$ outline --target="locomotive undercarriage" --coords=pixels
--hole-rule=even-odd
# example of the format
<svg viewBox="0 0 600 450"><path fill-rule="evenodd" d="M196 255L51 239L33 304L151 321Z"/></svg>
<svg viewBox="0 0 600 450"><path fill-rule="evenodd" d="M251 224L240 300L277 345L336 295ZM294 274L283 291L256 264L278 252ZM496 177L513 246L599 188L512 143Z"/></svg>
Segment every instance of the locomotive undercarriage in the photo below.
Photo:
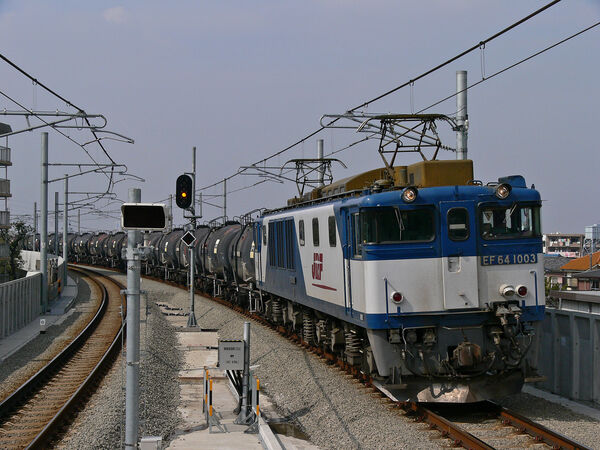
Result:
<svg viewBox="0 0 600 450"><path fill-rule="evenodd" d="M212 296L221 298L255 313L299 336L307 344L321 348L324 353L332 354L365 375L370 377L399 400L415 400L427 402L472 402L502 397L520 391L525 378L538 376L526 357L535 335L532 325L520 320L520 310L515 304L503 303L494 305L486 322L477 326L453 328L449 327L429 326L383 330L367 330L291 301L261 291L250 283L236 286L227 281L214 276L199 274L195 281L196 288ZM148 269L153 275L185 285L189 282L188 271L161 266Z"/></svg>
<svg viewBox="0 0 600 450"><path fill-rule="evenodd" d="M368 333L379 362L389 368L387 381L398 400L414 400L432 402L472 402L496 398L519 392L525 380L539 378L536 369L532 366L529 351L535 336L533 325L520 320L521 309L510 303L500 303L493 306L486 321L476 326L460 327L428 326L375 331Z"/></svg>

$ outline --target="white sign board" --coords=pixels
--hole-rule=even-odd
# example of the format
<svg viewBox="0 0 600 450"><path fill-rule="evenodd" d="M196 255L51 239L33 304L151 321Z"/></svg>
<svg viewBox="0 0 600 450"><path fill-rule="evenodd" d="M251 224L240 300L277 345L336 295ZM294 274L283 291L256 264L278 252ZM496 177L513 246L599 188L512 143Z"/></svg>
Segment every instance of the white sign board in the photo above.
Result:
<svg viewBox="0 0 600 450"><path fill-rule="evenodd" d="M222 370L243 370L244 360L244 341L240 340L220 340L218 348L218 367Z"/></svg>

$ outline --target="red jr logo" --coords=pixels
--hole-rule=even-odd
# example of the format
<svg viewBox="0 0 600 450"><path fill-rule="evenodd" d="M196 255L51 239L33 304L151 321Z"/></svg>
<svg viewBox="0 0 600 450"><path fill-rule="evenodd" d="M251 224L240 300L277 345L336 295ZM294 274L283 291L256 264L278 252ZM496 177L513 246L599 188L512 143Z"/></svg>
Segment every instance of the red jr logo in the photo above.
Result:
<svg viewBox="0 0 600 450"><path fill-rule="evenodd" d="M321 253L314 253L313 255L312 274L313 279L317 280L321 280L321 276L323 268L323 254Z"/></svg>

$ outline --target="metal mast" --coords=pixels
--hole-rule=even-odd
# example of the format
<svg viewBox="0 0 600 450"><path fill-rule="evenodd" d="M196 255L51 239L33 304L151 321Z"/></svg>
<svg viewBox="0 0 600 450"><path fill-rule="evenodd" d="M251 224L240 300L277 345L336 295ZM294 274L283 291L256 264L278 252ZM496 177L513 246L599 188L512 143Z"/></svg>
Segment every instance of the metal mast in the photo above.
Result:
<svg viewBox="0 0 600 450"><path fill-rule="evenodd" d="M64 286L67 286L67 279L68 249L68 176L69 175L65 174L64 191L64 202L63 225L63 257L64 271L63 280Z"/></svg>
<svg viewBox="0 0 600 450"><path fill-rule="evenodd" d="M40 269L42 274L41 291L41 297L42 311L45 315L48 305L48 272L47 259L48 227L48 139L48 132L42 132L41 135L41 204L40 257Z"/></svg>
<svg viewBox="0 0 600 450"><path fill-rule="evenodd" d="M468 120L467 107L467 71L456 71L457 110L456 123L457 123L456 132L457 141L456 150L456 159L461 160L467 159Z"/></svg>

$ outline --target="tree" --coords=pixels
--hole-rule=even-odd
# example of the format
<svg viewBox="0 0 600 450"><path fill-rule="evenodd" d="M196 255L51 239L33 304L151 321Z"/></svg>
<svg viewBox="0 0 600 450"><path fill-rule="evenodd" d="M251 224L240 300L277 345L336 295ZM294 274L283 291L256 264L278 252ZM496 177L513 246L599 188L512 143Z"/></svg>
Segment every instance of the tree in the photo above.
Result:
<svg viewBox="0 0 600 450"><path fill-rule="evenodd" d="M9 250L9 256L7 261L0 262L0 266L4 268L4 273L9 273L11 281L18 278L18 270L23 263L20 252L24 247L26 240L32 233L32 228L21 221L18 221L11 224L10 228L0 230L0 240L8 244Z"/></svg>

